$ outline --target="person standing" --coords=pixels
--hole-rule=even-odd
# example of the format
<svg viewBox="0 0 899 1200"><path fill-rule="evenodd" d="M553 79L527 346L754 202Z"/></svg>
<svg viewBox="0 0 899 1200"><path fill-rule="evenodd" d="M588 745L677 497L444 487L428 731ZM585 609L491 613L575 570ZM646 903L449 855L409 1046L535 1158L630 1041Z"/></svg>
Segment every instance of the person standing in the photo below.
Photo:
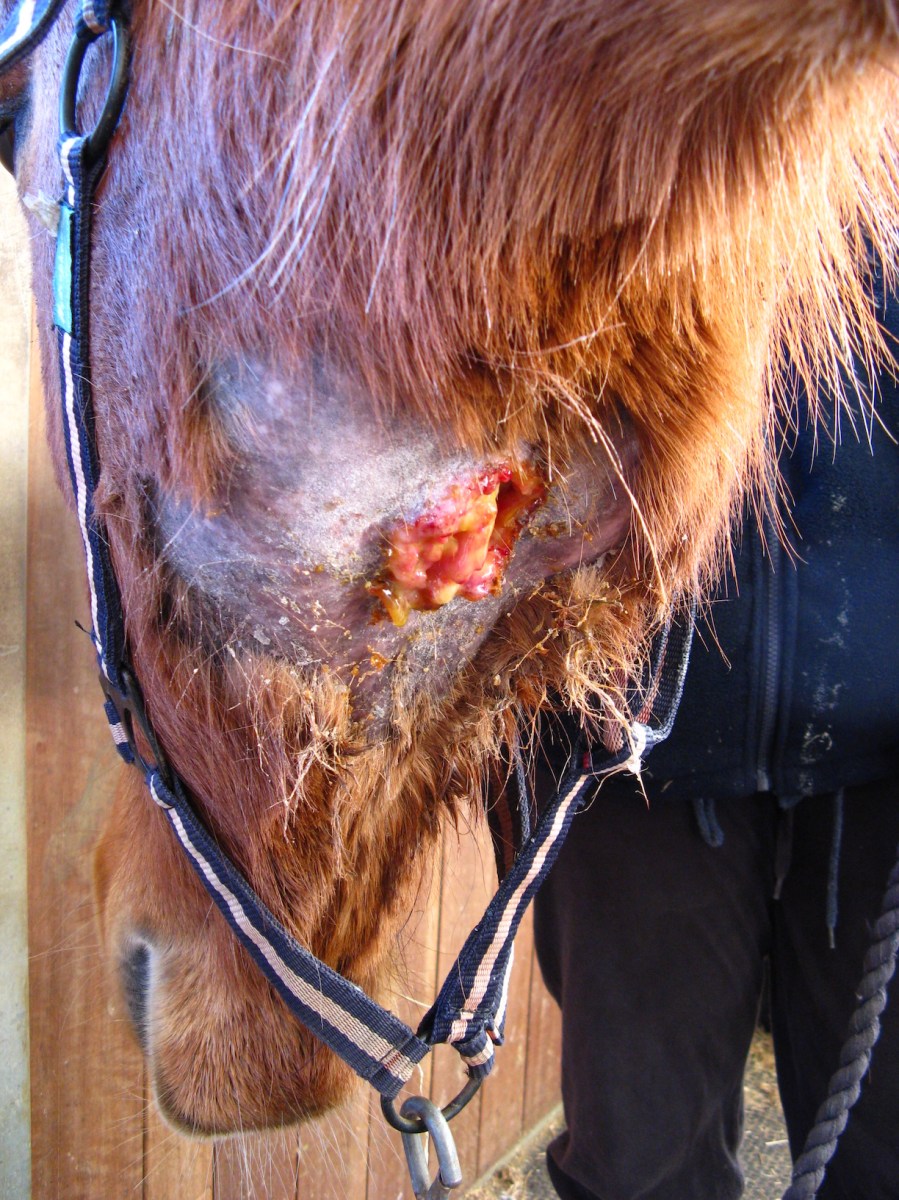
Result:
<svg viewBox="0 0 899 1200"><path fill-rule="evenodd" d="M870 936L899 844L899 395L894 376L883 373L873 418L857 396L834 447L802 406L800 430L780 459L791 505L783 514L790 549L747 517L730 575L696 636L680 711L669 740L651 752L640 785L631 775L609 778L577 819L535 907L539 964L563 1014L563 1091L567 1128L547 1151L550 1176L562 1200L735 1200L744 1188L738 1153L742 1129L742 1077L758 1013L765 958L770 962L772 1026L779 1084L793 1157L800 1153L838 1060ZM897 1200L899 1196L899 985L894 981L869 1073L818 1195L824 1200ZM545 737L537 790L548 789L565 756L565 741ZM899 302L890 297L882 319L891 346L899 335Z"/></svg>

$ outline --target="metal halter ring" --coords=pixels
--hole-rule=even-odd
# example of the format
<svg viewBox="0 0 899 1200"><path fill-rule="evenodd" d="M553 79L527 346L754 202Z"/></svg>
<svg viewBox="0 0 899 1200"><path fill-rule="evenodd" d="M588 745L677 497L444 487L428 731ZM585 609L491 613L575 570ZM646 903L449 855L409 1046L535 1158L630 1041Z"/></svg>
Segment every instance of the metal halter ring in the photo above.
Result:
<svg viewBox="0 0 899 1200"><path fill-rule="evenodd" d="M89 166L95 165L104 154L121 115L127 88L130 53L130 38L127 24L118 16L111 16L109 28L113 37L113 59L103 107L93 129L87 134L79 135L77 127L77 97L79 80L87 48L103 34L82 26L76 32L71 44L62 75L59 110L60 130L63 137L81 136L84 143L84 163Z"/></svg>
<svg viewBox="0 0 899 1200"><path fill-rule="evenodd" d="M422 1134L428 1131L428 1127L419 1115L407 1116L405 1103L400 1114L396 1111L393 1099L382 1095L381 1106L384 1117L393 1128L404 1134ZM470 1076L456 1097L440 1110L445 1120L449 1122L463 1110L478 1091L483 1081L484 1076Z"/></svg>
<svg viewBox="0 0 899 1200"><path fill-rule="evenodd" d="M424 1131L429 1134L437 1159L437 1173L432 1182L429 1177L426 1139L418 1135L403 1133L403 1144L414 1194L417 1200L448 1200L450 1193L462 1184L462 1175L455 1143L446 1118L438 1107L423 1097L411 1097L406 1100L402 1109L404 1114L415 1116L422 1122Z"/></svg>

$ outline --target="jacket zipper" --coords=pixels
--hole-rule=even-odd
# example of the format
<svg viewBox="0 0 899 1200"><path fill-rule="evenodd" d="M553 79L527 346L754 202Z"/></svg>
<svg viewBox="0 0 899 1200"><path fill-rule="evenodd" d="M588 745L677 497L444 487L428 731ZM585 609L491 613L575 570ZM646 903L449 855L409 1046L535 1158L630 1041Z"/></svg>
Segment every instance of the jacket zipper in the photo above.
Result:
<svg viewBox="0 0 899 1200"><path fill-rule="evenodd" d="M762 566L766 573L766 587L767 611L765 615L762 663L763 678L756 773L756 786L759 793L772 791L773 755L779 692L782 645L780 582L777 571L782 555L778 533L769 517L764 522L768 562L762 554Z"/></svg>

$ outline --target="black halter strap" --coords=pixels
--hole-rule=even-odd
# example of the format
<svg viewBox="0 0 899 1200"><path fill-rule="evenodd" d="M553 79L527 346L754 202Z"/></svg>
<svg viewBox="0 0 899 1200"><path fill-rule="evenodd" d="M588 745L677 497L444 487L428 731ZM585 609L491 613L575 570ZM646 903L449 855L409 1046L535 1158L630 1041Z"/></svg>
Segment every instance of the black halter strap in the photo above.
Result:
<svg viewBox="0 0 899 1200"><path fill-rule="evenodd" d="M42 41L56 20L66 0L18 0L0 34L0 71L6 71L30 54ZM92 5L84 5L88 10Z"/></svg>

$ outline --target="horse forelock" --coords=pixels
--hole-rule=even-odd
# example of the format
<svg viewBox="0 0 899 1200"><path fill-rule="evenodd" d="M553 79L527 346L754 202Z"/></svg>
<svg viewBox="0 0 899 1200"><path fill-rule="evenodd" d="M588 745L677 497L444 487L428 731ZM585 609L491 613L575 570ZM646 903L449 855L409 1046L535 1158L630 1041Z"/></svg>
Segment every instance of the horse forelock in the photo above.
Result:
<svg viewBox="0 0 899 1200"><path fill-rule="evenodd" d="M109 366L128 392L137 373L146 396L135 419L113 419L104 454L110 481L133 463L154 461L163 485L204 500L227 478L235 450L204 385L223 357L282 356L297 364L321 354L352 374L369 396L373 415L405 410L433 429L489 451L497 438L545 446L561 458L571 437L600 437L603 415L623 408L635 421L647 453L638 495L653 542L641 553L666 555L684 533L703 544L693 559L707 561L718 533L697 534L697 511L710 484L683 456L698 442L736 461L733 492L763 459L765 438L743 419L781 379L784 349L815 385L822 371L837 391L840 369L873 341L857 267L864 235L891 250L895 187L888 66L857 65L864 48L847 39L846 16L819 7L728 4L685 16L675 4L342 4L229 7L217 12L152 5L137 12L134 95L117 161L122 201L144 210L111 245L144 258L167 286L142 295L123 363ZM734 403L731 435L720 430L720 394L752 399ZM647 36L649 25L668 20L671 37ZM153 186L142 159L152 144Z"/></svg>
<svg viewBox="0 0 899 1200"><path fill-rule="evenodd" d="M654 464L665 470L718 414L712 391L761 392L779 383L784 350L815 385L822 370L832 384L861 343L870 358L871 332L856 267L864 236L892 249L894 177L889 65L858 67L844 16L801 7L771 20L775 6L731 4L685 18L676 4L347 5L231 6L219 13L154 5L138 13L135 95L121 154L140 156L145 136L153 143L155 191L136 157L127 201L148 207L138 235L125 235L116 249L146 254L168 283L135 323L133 356L162 355L141 365L155 395L145 428L123 438L144 459L150 447L132 443L144 432L167 486L203 497L227 474L233 453L203 389L211 366L225 355L325 356L360 380L375 414L407 411L445 436L491 448L499 421L509 441L564 444L606 409L623 406L653 444L644 479L645 527L660 529L669 520ZM755 471L764 440L742 429L731 452ZM667 20L671 37L646 36L649 25ZM663 359L688 378L675 390ZM662 408L678 414L663 427L654 418ZM819 39L813 68L806 46Z"/></svg>
<svg viewBox="0 0 899 1200"><path fill-rule="evenodd" d="M156 141L156 168L179 204L168 250L180 304L201 311L210 336L232 337L235 312L247 319L248 293L294 345L322 346L365 375L378 404L418 406L423 419L443 419L458 406L460 383L511 387L510 378L559 399L558 380L581 366L584 386L607 373L607 360L622 347L621 310L651 326L653 310L685 271L692 279L678 300L715 313L723 306L719 285L747 276L746 288L759 287L787 255L798 287L830 268L831 281L846 282L846 230L858 219L889 237L882 189L859 188L859 178L891 171L887 68L879 85L839 10L737 3L715 6L636 4L345 4L229 7L220 13L151 6L138 27L141 116L152 122L162 80L170 81L165 135ZM246 337L273 334L265 320ZM667 19L671 37L657 34Z"/></svg>

